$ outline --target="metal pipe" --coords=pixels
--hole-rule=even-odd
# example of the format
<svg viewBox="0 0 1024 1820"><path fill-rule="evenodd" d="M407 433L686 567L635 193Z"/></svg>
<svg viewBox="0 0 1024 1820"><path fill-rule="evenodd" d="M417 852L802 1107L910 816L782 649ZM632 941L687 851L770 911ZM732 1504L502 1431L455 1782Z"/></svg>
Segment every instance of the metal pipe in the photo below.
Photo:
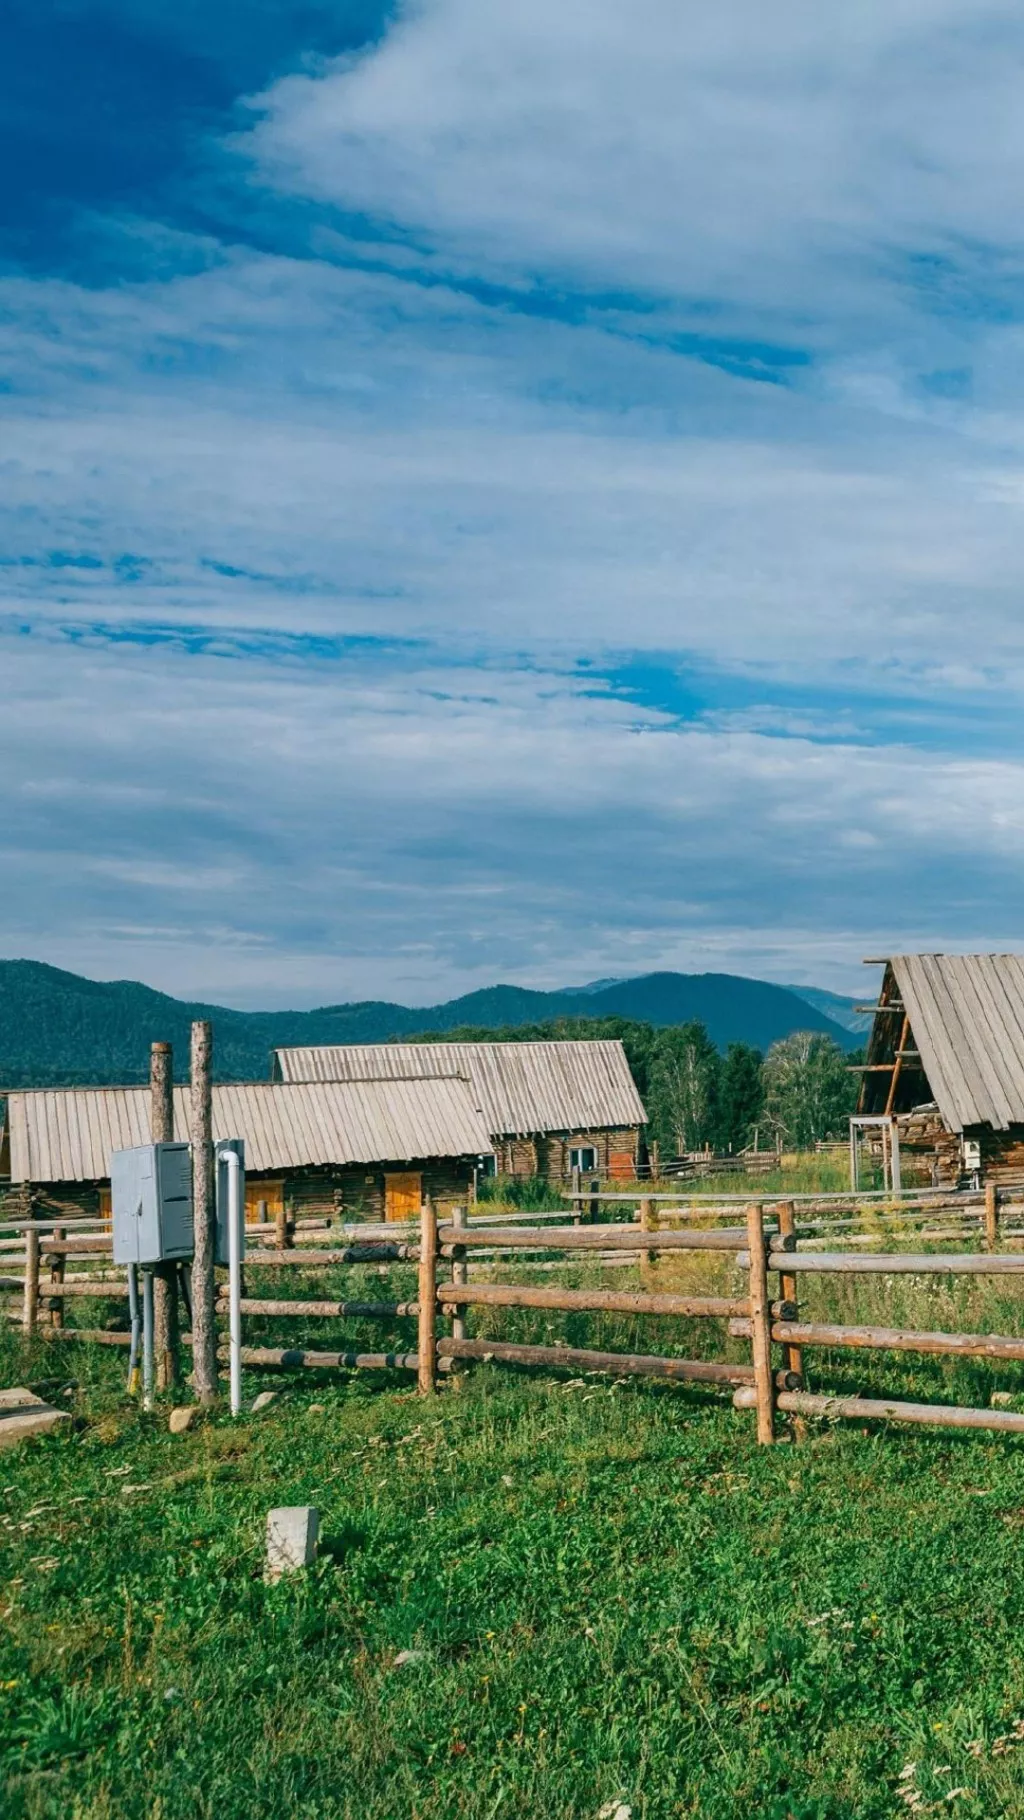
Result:
<svg viewBox="0 0 1024 1820"><path fill-rule="evenodd" d="M134 1264L129 1264L127 1273L129 1304L131 1323L130 1351L128 1371L128 1394L134 1396L139 1392L139 1358L141 1327L141 1320L138 1281L138 1267Z"/></svg>
<svg viewBox="0 0 1024 1820"><path fill-rule="evenodd" d="M143 1408L148 1411L152 1410L154 1403L154 1297L153 1272L151 1268L145 1268L143 1274L143 1368L142 1372L143 1394Z"/></svg>
<svg viewBox="0 0 1024 1820"><path fill-rule="evenodd" d="M228 1209L227 1214L229 1266L229 1351L230 1407L232 1415L239 1415L241 1408L241 1280L242 1214L240 1190L240 1159L235 1151L224 1149L219 1152L219 1159L228 1169Z"/></svg>

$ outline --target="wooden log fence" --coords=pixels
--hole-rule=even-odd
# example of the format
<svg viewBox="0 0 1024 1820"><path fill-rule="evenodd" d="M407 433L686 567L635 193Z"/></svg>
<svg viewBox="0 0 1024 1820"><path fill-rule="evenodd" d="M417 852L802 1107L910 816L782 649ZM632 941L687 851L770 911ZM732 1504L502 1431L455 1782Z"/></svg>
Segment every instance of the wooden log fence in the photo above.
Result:
<svg viewBox="0 0 1024 1820"><path fill-rule="evenodd" d="M249 1293L242 1301L242 1315L276 1319L416 1320L416 1346L380 1351L286 1345L245 1345L242 1363L258 1367L414 1372L421 1394L429 1395L456 1363L472 1361L729 1387L735 1409L755 1413L758 1442L771 1444L780 1417L844 1418L1024 1433L1024 1416L1005 1410L975 1409L810 1391L804 1380L804 1351L842 1349L1024 1362L1024 1336L934 1332L800 1319L798 1292L802 1275L1024 1276L1024 1254L994 1248L1009 1235L1002 1198L987 1193L974 1215L983 1252L798 1250L802 1227L794 1197L749 1204L744 1225L664 1226L652 1206L641 1220L605 1225L468 1223L462 1210L440 1224L429 1202L422 1210L418 1236L390 1236L387 1228L332 1229L349 1242L299 1248L292 1230L284 1243L249 1248L246 1269L405 1264L417 1267L417 1292L404 1299ZM521 1342L466 1334L465 1314L474 1308L543 1310L719 1320L727 1337L750 1344L749 1363ZM19 1230L20 1255L0 1258L0 1268L23 1265L24 1276L0 1276L0 1290L19 1293L21 1307L7 1312L29 1334L59 1331L40 1325L40 1300L63 1307L68 1299L124 1299L128 1288L103 1268L110 1255L110 1235L62 1230L54 1223L29 1222ZM469 1281L469 1259L496 1268L513 1253L521 1267L538 1255L593 1265L605 1260L639 1264L649 1257L697 1252L729 1260L746 1275L745 1294L723 1295L522 1282ZM129 1336L108 1330L64 1328L63 1336L123 1347ZM77 1256L88 1268L69 1277L65 1264ZM219 1317L227 1312L223 1286L215 1303ZM934 1217L934 1211L917 1206L912 1214ZM268 1223L264 1232L277 1239L281 1231Z"/></svg>

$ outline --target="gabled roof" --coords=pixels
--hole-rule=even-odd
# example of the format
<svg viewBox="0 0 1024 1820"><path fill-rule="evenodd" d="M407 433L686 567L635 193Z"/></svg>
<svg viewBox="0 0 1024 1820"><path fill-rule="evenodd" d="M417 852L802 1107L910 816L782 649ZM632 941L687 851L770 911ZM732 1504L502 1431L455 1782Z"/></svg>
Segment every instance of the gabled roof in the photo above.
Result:
<svg viewBox="0 0 1024 1820"><path fill-rule="evenodd" d="M360 1080L371 1074L401 1079L412 1073L455 1071L468 1077L490 1133L497 1138L548 1132L584 1132L597 1129L634 1127L646 1122L646 1116L620 1040L344 1045L279 1049L274 1052L274 1075L286 1081Z"/></svg>
<svg viewBox="0 0 1024 1820"><path fill-rule="evenodd" d="M213 1087L213 1137L241 1136L245 1140L247 1169L258 1172L326 1164L364 1164L479 1155L490 1150L490 1135L464 1079L449 1076L311 1084L247 1083ZM150 1142L150 1092L148 1087L24 1091L8 1093L12 1181L43 1183L104 1180L109 1177L111 1152ZM189 1089L174 1089L175 1137L189 1139Z"/></svg>
<svg viewBox="0 0 1024 1820"><path fill-rule="evenodd" d="M985 1123L998 1130L1024 1123L1024 956L1011 954L969 955L917 954L890 958L897 995L906 1011L921 1064L945 1125L954 1132Z"/></svg>

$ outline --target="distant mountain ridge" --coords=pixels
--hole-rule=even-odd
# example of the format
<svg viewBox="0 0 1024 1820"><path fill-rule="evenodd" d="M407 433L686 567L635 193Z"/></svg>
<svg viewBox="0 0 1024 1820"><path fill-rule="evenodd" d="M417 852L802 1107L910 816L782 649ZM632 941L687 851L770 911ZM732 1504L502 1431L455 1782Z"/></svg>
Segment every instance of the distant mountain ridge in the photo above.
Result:
<svg viewBox="0 0 1024 1820"><path fill-rule="evenodd" d="M790 988L727 974L654 973L635 979L560 991L538 991L507 985L492 986L432 1007L410 1008L384 1001L365 1001L305 1011L251 1012L177 1000L136 981L98 982L35 961L0 961L0 1087L130 1083L147 1079L150 1042L165 1039L174 1045L176 1076L183 1078L187 1070L191 1022L206 1017L214 1024L215 1071L220 1079L267 1079L272 1047L332 1043L370 1043L470 1026L503 1030L562 1018L621 1017L662 1026L700 1020L719 1049L739 1040L762 1049L796 1030L821 1031L849 1050L858 1038Z"/></svg>

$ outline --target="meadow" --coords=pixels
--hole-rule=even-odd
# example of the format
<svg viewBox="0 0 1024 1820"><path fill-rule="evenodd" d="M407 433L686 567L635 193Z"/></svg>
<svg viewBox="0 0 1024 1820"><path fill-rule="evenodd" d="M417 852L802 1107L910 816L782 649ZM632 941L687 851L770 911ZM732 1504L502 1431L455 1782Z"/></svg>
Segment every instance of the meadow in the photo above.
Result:
<svg viewBox="0 0 1024 1820"><path fill-rule="evenodd" d="M902 1813L1024 1817L1024 1444L1011 1437L808 1424L805 1438L758 1450L752 1420L713 1389L476 1367L425 1400L400 1376L246 1372L246 1397L275 1388L271 1407L233 1422L222 1410L180 1437L168 1434L165 1407L147 1416L125 1397L119 1351L0 1333L0 1381L41 1388L74 1415L67 1429L0 1455L0 1808L5 1820L593 1820L735 1820L873 1820ZM1024 1303L1013 1279L807 1279L803 1305L809 1317L1024 1333ZM1024 1365L819 1351L808 1356L812 1387L982 1404L998 1393L1024 1409ZM692 1356L749 1358L717 1321L477 1308L473 1333ZM324 1538L316 1567L270 1588L261 1579L266 1510L289 1503L317 1505ZM592 1263L560 1268L560 1280L736 1291L731 1255L678 1255L603 1275ZM261 1270L260 1293L412 1294L410 1268L307 1273ZM412 1323L317 1322L315 1345L411 1346ZM309 1322L249 1318L246 1341L309 1342ZM532 1273L504 1261L501 1277Z"/></svg>

